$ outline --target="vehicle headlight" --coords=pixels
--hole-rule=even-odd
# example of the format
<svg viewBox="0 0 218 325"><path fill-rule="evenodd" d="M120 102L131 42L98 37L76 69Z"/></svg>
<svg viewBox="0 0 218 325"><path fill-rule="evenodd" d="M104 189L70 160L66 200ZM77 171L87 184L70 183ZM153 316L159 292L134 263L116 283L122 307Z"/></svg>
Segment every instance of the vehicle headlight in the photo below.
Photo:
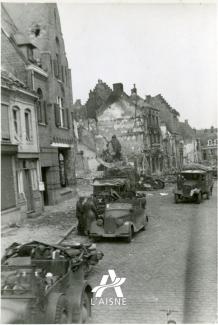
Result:
<svg viewBox="0 0 218 325"><path fill-rule="evenodd" d="M124 222L123 219L119 218L121 219L116 219L116 224L119 226L123 225Z"/></svg>
<svg viewBox="0 0 218 325"><path fill-rule="evenodd" d="M103 226L103 219L99 218L101 219L97 219L97 225L99 226Z"/></svg>

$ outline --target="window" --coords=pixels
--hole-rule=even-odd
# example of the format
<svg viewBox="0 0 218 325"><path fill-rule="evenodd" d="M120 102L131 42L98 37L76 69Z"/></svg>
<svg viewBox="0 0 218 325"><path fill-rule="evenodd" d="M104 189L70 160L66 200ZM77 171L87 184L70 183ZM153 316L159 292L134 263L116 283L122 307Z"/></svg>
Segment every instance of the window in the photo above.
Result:
<svg viewBox="0 0 218 325"><path fill-rule="evenodd" d="M30 110L27 109L27 111L26 109L24 114L25 120L25 125L26 139L27 141L31 141L31 114Z"/></svg>
<svg viewBox="0 0 218 325"><path fill-rule="evenodd" d="M65 121L64 114L64 103L63 98L59 97L57 97L57 103L59 107L60 123L60 127L64 127L65 126L64 119Z"/></svg>
<svg viewBox="0 0 218 325"><path fill-rule="evenodd" d="M3 104L1 106L1 136L2 140L10 140L9 122L8 110L8 106Z"/></svg>
<svg viewBox="0 0 218 325"><path fill-rule="evenodd" d="M34 60L33 53L33 49L30 47L28 47L27 50L27 55L29 60L33 62Z"/></svg>
<svg viewBox="0 0 218 325"><path fill-rule="evenodd" d="M13 124L14 138L15 136L16 140L19 140L20 130L20 111L18 107L14 107L12 110L12 114Z"/></svg>
<svg viewBox="0 0 218 325"><path fill-rule="evenodd" d="M37 91L37 92L39 99L37 104L37 108L38 122L45 125L46 123L47 125L47 105L45 100L43 100L43 94L41 89L39 87Z"/></svg>
<svg viewBox="0 0 218 325"><path fill-rule="evenodd" d="M66 178L65 163L64 155L63 153L59 153L59 167L60 179L60 183L62 187L66 187L67 183L66 185Z"/></svg>
<svg viewBox="0 0 218 325"><path fill-rule="evenodd" d="M60 79L62 74L61 68L60 51L60 45L59 40L56 36L55 40L56 46L56 53L55 57L56 57L54 61L54 71L55 77Z"/></svg>
<svg viewBox="0 0 218 325"><path fill-rule="evenodd" d="M208 140L208 146L211 146L212 144L212 140Z"/></svg>

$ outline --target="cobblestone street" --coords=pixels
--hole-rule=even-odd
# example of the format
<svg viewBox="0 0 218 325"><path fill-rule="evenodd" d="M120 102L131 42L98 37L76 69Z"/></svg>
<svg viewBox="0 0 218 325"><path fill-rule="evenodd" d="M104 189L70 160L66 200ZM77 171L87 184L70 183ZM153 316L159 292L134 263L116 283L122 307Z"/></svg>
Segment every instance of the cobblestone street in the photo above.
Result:
<svg viewBox="0 0 218 325"><path fill-rule="evenodd" d="M175 310L170 318L176 320L177 323L213 323L216 319L216 196L217 186L215 182L213 195L210 200L204 200L200 205L192 203L173 204L172 186L167 187L163 190L148 192L147 196L149 223L146 231L136 234L131 244L118 240L100 241L97 245L105 254L104 259L90 272L89 281L93 287L98 286L103 275L108 273L108 269L114 269L118 277L125 277L127 281L121 286L126 302L126 306L95 304L92 309L92 323L167 323L166 309ZM2 236L2 249L14 241L27 241L33 239L55 243L74 222L76 226L75 211L75 202L68 201L58 207L60 211L52 212L48 208L44 216L35 219L31 219L22 227L13 229ZM114 297L114 288L105 290L103 298ZM71 239L86 241L87 237L80 237L73 233ZM90 188L85 186L80 188L80 192Z"/></svg>

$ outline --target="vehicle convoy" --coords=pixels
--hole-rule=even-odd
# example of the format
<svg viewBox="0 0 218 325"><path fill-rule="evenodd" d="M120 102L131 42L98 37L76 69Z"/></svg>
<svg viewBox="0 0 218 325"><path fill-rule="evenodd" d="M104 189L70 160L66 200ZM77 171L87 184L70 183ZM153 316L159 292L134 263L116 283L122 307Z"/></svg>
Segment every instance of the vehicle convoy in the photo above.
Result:
<svg viewBox="0 0 218 325"><path fill-rule="evenodd" d="M93 192L92 196L80 199L77 203L78 230L83 232L91 237L95 239L99 239L103 237L121 237L126 238L129 243L132 239L133 235L141 229L145 229L149 218L146 215L146 195L144 191L137 191L134 181L131 177L121 177L119 172L113 171L110 175L106 172L105 177L93 179Z"/></svg>
<svg viewBox="0 0 218 325"><path fill-rule="evenodd" d="M88 270L90 265L95 265L103 257L102 253L96 250L95 244L85 244L75 243L68 245L51 245L36 241L33 241L22 245L17 243L12 244L7 250L1 261L1 314L3 323L25 323L29 324L44 323L86 323L91 315L91 303L92 289L85 278L85 274Z"/></svg>
<svg viewBox="0 0 218 325"><path fill-rule="evenodd" d="M213 186L213 181L212 168L198 164L191 164L183 167L182 171L178 174L177 179L177 186L174 191L174 195L175 203L178 203L184 200L189 200L194 201L199 204L201 204L204 194L208 200L212 194Z"/></svg>

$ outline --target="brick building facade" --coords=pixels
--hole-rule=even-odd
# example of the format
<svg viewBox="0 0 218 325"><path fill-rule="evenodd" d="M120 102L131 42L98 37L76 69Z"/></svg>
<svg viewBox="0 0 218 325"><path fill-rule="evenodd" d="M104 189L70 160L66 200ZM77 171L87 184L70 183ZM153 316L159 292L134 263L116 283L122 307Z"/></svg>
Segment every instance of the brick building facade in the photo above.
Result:
<svg viewBox="0 0 218 325"><path fill-rule="evenodd" d="M20 42L19 47L28 61L25 71L26 81L29 87L35 91L38 97L37 106L37 114L41 168L40 172L44 204L55 204L62 200L72 196L72 191L71 187L75 182L75 157L74 138L72 118L72 101L71 72L68 66L61 29L57 5L52 3L27 3L23 4L15 3L5 3L4 6L7 12L16 25L18 30L22 32L24 36L34 46L31 48L26 46L25 42Z"/></svg>

